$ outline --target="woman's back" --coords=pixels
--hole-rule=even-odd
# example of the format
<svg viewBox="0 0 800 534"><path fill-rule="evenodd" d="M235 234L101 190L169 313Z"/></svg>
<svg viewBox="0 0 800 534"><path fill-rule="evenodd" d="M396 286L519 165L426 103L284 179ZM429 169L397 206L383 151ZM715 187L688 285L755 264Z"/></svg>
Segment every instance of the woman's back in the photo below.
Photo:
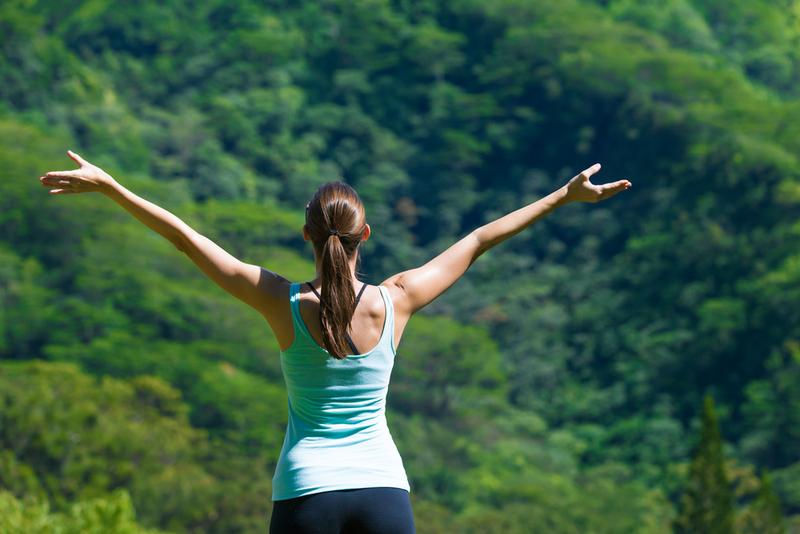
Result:
<svg viewBox="0 0 800 534"><path fill-rule="evenodd" d="M295 339L281 354L281 364L288 391L289 416L286 436L273 480L273 500L288 499L311 493L341 489L375 487L393 487L409 489L408 481L400 456L388 430L385 414L386 397L395 355L394 344L394 310L388 290L384 287L377 288L384 305L382 327L377 341L364 352L339 359L332 357L309 332L315 323L307 320L313 318L314 302L304 297L299 283L290 286L290 304ZM364 341L365 337L353 331L353 342ZM369 322L367 316L362 318L366 326Z"/></svg>
<svg viewBox="0 0 800 534"><path fill-rule="evenodd" d="M378 342L382 335L386 318L386 306L379 286L375 286L359 283L354 289L358 302L350 322L350 336L355 345L357 350L352 352L364 353L373 348ZM320 320L320 289L308 283L300 285L298 297L299 310L307 330L316 343L320 346L324 346ZM396 343L392 346L396 347Z"/></svg>

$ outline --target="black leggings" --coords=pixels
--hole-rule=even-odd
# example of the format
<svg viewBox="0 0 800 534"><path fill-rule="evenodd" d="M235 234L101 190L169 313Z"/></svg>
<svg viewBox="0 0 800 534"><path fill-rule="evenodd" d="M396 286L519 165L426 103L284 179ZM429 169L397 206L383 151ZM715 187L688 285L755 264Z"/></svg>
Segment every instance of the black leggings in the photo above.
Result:
<svg viewBox="0 0 800 534"><path fill-rule="evenodd" d="M410 500L408 491L402 488L376 487L321 492L285 500L274 501L269 532L274 534L416 534Z"/></svg>

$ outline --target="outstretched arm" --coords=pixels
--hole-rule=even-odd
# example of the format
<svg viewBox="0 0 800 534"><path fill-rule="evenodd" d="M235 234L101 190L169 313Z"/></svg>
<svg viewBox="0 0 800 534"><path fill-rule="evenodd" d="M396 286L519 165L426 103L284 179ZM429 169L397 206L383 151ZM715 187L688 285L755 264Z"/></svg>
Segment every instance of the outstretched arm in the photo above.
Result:
<svg viewBox="0 0 800 534"><path fill-rule="evenodd" d="M81 158L78 154L69 151L68 156L81 166L76 170L47 172L40 180L43 186L52 187L49 194L65 194L97 191L106 195L128 211L141 222L167 239L179 250L184 253L214 282L234 296L265 314L283 297L281 290L285 280L278 275L258 266L240 261L206 237L197 232L175 215L135 194L120 184L105 171Z"/></svg>
<svg viewBox="0 0 800 534"><path fill-rule="evenodd" d="M600 164L595 164L570 180L567 184L539 200L506 215L475 230L421 267L400 273L384 281L383 285L395 287L395 307L400 309L401 313L409 316L438 297L458 280L478 257L491 248L520 232L562 205L575 201L594 202L606 199L630 187L631 183L626 179L603 185L591 184L590 177L600 169Z"/></svg>

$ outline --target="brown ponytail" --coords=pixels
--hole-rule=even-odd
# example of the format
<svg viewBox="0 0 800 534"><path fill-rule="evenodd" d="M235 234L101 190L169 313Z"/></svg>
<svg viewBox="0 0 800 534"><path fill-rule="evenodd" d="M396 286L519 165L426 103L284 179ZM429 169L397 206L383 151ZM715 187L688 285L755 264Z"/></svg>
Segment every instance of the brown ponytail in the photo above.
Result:
<svg viewBox="0 0 800 534"><path fill-rule="evenodd" d="M342 182L330 182L320 187L310 201L306 209L306 228L313 244L321 265L321 283L320 316L322 328L323 344L330 354L337 359L342 359L348 354L349 348L345 337L355 309L355 297L349 265L349 259L356 253L365 229L365 214L363 205L355 189Z"/></svg>

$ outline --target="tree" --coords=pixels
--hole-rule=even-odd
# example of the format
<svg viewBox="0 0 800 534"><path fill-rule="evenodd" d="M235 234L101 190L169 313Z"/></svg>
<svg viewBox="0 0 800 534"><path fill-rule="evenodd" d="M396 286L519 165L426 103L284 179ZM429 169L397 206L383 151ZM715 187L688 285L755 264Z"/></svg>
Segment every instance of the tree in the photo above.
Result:
<svg viewBox="0 0 800 534"><path fill-rule="evenodd" d="M51 510L50 505L46 500L32 498L20 500L7 491L0 491L0 531L9 534L41 534L57 532L61 534L99 534L110 532L117 534L159 534L163 531L147 529L137 524L131 498L126 490L119 489L107 494L94 498L71 503L65 513L57 513Z"/></svg>
<svg viewBox="0 0 800 534"><path fill-rule="evenodd" d="M675 531L681 533L725 534L732 533L734 528L733 497L725 468L720 431L712 397L705 395L700 440L691 462L686 489L681 499L679 515L676 520Z"/></svg>
<svg viewBox="0 0 800 534"><path fill-rule="evenodd" d="M739 518L737 524L737 530L742 534L783 534L785 530L780 502L773 488L771 478L766 473L761 476L760 486L757 496Z"/></svg>

